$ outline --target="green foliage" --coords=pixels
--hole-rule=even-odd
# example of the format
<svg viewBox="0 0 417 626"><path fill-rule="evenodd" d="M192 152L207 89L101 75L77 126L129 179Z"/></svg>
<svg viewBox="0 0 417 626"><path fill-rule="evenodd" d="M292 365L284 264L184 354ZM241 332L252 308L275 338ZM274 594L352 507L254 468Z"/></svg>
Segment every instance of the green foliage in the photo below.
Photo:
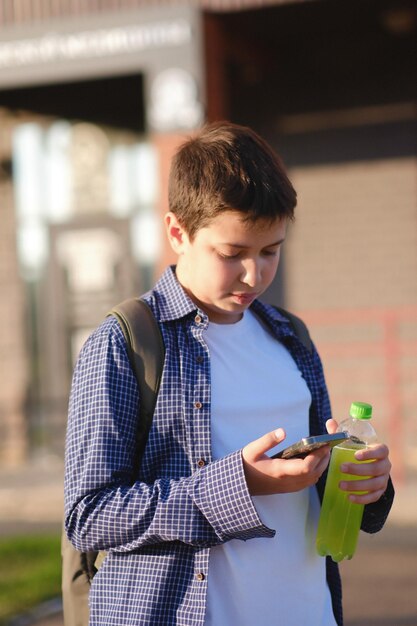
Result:
<svg viewBox="0 0 417 626"><path fill-rule="evenodd" d="M11 616L30 610L39 603L58 596L61 591L61 569L60 536L38 535L34 536L6 537L0 538L0 625L4 625Z"/></svg>

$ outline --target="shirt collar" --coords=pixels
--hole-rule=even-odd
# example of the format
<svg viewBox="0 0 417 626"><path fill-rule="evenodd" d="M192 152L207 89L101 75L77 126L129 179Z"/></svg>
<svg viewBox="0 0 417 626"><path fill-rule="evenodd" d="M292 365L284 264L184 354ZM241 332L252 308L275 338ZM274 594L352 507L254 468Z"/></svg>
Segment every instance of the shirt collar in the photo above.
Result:
<svg viewBox="0 0 417 626"><path fill-rule="evenodd" d="M257 300L251 305L251 310L269 327L278 338L281 338L290 336L292 337L296 335L290 320L274 307Z"/></svg>
<svg viewBox="0 0 417 626"><path fill-rule="evenodd" d="M191 300L178 281L175 271L175 264L166 269L156 284L153 290L157 297L159 308L159 316L161 322L179 319L199 310L197 305ZM201 312L202 316L205 315Z"/></svg>

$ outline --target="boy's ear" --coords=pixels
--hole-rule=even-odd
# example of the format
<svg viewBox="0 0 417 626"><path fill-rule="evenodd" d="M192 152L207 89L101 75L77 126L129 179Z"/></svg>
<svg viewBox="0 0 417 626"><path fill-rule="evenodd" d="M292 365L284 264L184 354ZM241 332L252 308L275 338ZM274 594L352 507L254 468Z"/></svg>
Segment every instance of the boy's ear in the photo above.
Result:
<svg viewBox="0 0 417 626"><path fill-rule="evenodd" d="M170 244L173 250L177 255L182 254L185 245L188 240L188 237L186 232L179 222L175 214L169 211L165 216L165 223L167 235Z"/></svg>

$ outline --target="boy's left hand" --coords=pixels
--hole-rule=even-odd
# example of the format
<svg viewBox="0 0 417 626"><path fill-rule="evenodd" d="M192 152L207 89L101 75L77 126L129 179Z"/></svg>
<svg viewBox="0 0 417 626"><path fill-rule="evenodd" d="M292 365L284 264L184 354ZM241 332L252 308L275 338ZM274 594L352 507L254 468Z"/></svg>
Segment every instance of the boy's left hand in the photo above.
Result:
<svg viewBox="0 0 417 626"><path fill-rule="evenodd" d="M341 468L342 472L354 476L366 476L367 478L360 481L352 480L344 480L340 482L339 487L346 492L365 491L362 495L351 493L348 498L353 502L360 504L369 504L378 501L386 490L388 483L391 467L391 463L389 459L389 449L385 444L379 443L371 445L365 449L359 450L355 453L355 458L359 461L369 461L365 463L342 463ZM329 433L336 431L337 427L335 420L328 420L326 425Z"/></svg>

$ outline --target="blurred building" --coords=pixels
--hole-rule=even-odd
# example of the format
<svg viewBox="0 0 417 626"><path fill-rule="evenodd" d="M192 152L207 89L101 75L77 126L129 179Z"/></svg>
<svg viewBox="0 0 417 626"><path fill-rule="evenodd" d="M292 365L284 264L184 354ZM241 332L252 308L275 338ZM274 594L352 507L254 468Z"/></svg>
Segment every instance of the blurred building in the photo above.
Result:
<svg viewBox="0 0 417 626"><path fill-rule="evenodd" d="M146 290L172 258L161 233L160 218L167 209L166 186L170 158L182 137L208 120L227 119L254 127L282 154L300 196L296 223L292 226L279 274L266 298L303 314L323 357L336 419L345 417L352 400L370 401L375 407L376 427L392 448L397 478L411 480L417 472L417 350L416 3L411 0L288 1L284 0L205 0L186 2L131 0L99 0L83 3L76 0L0 0L0 208L1 212L0 281L3 298L0 329L0 462L16 462L41 450L62 454L68 389L74 360L85 337L117 300Z"/></svg>

